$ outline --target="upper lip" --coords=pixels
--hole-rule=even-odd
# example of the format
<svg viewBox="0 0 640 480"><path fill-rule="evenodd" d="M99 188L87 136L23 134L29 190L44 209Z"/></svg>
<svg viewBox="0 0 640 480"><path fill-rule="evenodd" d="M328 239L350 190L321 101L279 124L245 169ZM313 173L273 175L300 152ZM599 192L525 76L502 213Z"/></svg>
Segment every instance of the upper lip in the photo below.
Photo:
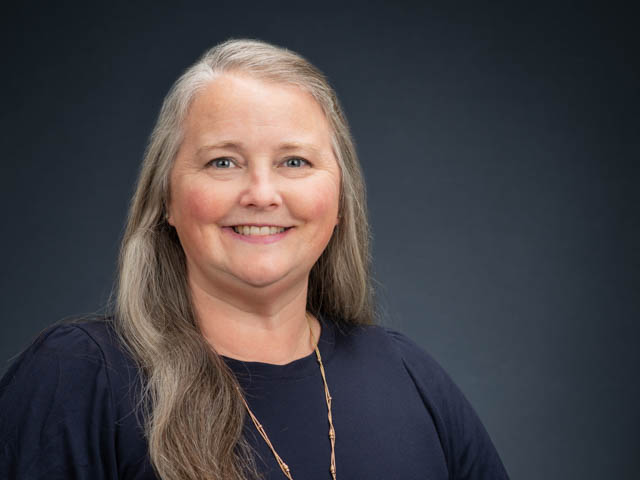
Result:
<svg viewBox="0 0 640 480"><path fill-rule="evenodd" d="M238 223L236 224L231 224L226 226L230 227L243 226L247 226L264 227L262 226L271 227L284 228L288 228L287 226L275 224L267 224L247 223Z"/></svg>

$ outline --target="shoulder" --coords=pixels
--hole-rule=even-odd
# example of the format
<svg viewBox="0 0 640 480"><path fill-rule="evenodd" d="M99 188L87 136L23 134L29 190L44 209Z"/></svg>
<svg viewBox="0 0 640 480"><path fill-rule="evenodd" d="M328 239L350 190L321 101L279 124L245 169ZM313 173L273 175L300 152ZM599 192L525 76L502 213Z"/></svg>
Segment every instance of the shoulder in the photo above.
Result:
<svg viewBox="0 0 640 480"><path fill-rule="evenodd" d="M48 328L37 336L33 342L13 361L0 384L0 392L5 391L27 374L32 375L38 375L39 382L53 380L51 373L57 373L62 363L66 366L73 365L74 372L81 368L87 368L94 369L104 363L104 357L99 345L80 325L72 324L59 324Z"/></svg>
<svg viewBox="0 0 640 480"><path fill-rule="evenodd" d="M393 328L381 325L358 325L360 326L337 327L337 341L353 351L370 352L375 352L377 356L383 356L386 361L394 362L402 366L407 372L420 374L422 380L429 379L435 382L448 378L447 374L438 363L423 347L403 333Z"/></svg>
<svg viewBox="0 0 640 480"><path fill-rule="evenodd" d="M0 390L13 380L21 372L26 370L39 372L54 371L63 365L76 373L85 370L107 369L111 371L124 365L130 363L124 350L121 346L109 317L87 320L57 324L48 328L39 334L34 340L14 361L5 375L0 386Z"/></svg>
<svg viewBox="0 0 640 480"><path fill-rule="evenodd" d="M431 396L446 397L453 395L457 396L461 394L446 371L433 356L416 342L403 333L397 330L388 327L380 326L381 334L387 338L393 350L402 362L404 368L418 387L422 394L429 392Z"/></svg>
<svg viewBox="0 0 640 480"><path fill-rule="evenodd" d="M131 389L127 379L130 362L119 346L108 319L54 325L41 333L13 363L0 382L0 473L10 473L9 477L36 476L53 471L75 478L90 478L94 471L106 473L115 471L115 444L116 432L125 416L122 412L131 411L130 398L122 393Z"/></svg>
<svg viewBox="0 0 640 480"><path fill-rule="evenodd" d="M378 335L384 336L397 359L401 362L404 371L410 377L425 405L434 417L437 424L450 428L456 420L455 416L457 410L471 408L465 396L442 366L422 347L402 332L380 325Z"/></svg>
<svg viewBox="0 0 640 480"><path fill-rule="evenodd" d="M419 344L400 331L381 325L351 327L337 335L336 346L342 344L344 350L351 350L352 358L372 375L385 377L385 384L390 382L397 387L404 384L412 385L413 394L418 396L435 427L446 458L451 478L503 479L508 478L503 466L488 434L475 411L463 393L439 363ZM397 395L401 394L398 387Z"/></svg>
<svg viewBox="0 0 640 480"><path fill-rule="evenodd" d="M89 319L78 320L55 324L47 328L37 335L28 347L18 358L29 357L35 354L59 354L64 355L76 352L90 353L99 356L104 347L113 347L117 343L111 317L101 317Z"/></svg>
<svg viewBox="0 0 640 480"><path fill-rule="evenodd" d="M442 409L450 403L463 397L461 393L447 373L435 359L420 345L405 334L393 328L381 325L359 325L361 326L338 327L336 335L336 349L344 356L363 367L367 367L381 375L407 378L413 384L415 392L420 395L427 408L435 415L439 416Z"/></svg>
<svg viewBox="0 0 640 480"><path fill-rule="evenodd" d="M102 391L102 399L110 405L118 405L122 399L121 391L128 390L139 377L137 368L119 340L110 317L96 319L57 324L46 329L15 359L0 382L0 402L29 398L33 400L44 399L61 401L72 400L76 403L84 403ZM92 395L87 397L88 389ZM114 391L118 395L114 399Z"/></svg>
<svg viewBox="0 0 640 480"><path fill-rule="evenodd" d="M33 402L59 400L67 400L74 396L80 402L85 391L90 388L95 394L98 388L110 392L112 379L122 368L125 353L116 353L118 349L114 333L107 319L99 321L87 321L54 325L41 333L13 362L0 382L0 403L4 404L29 400Z"/></svg>

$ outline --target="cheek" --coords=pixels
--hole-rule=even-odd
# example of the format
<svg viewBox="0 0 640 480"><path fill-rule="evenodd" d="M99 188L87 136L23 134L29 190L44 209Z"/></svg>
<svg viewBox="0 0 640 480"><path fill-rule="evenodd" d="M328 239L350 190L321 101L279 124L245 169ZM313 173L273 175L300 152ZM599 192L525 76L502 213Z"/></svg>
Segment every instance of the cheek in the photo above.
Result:
<svg viewBox="0 0 640 480"><path fill-rule="evenodd" d="M225 210L226 206L224 199L229 198L209 186L199 185L195 182L183 189L181 197L182 201L180 207L183 216L199 222L208 222L215 221L222 216Z"/></svg>
<svg viewBox="0 0 640 480"><path fill-rule="evenodd" d="M298 204L301 208L300 214L305 217L310 221L315 221L321 223L334 223L338 212L338 205L339 187L332 182L322 182L305 188L301 194L302 201Z"/></svg>

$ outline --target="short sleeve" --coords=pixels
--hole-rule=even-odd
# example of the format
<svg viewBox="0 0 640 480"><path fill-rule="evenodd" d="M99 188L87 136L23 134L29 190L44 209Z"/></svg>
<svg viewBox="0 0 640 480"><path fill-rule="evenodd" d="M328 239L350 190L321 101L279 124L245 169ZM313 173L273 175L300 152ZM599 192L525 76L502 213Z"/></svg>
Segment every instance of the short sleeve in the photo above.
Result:
<svg viewBox="0 0 640 480"><path fill-rule="evenodd" d="M412 379L426 407L432 416L446 457L451 480L493 480L508 479L507 473L487 432L473 408L460 390L443 369L428 353L402 333L386 328L402 359L405 368Z"/></svg>
<svg viewBox="0 0 640 480"><path fill-rule="evenodd" d="M11 366L0 382L0 478L41 479L114 479L118 478L115 457L115 420L108 373L101 349L84 330L72 325L60 325L52 328L38 338Z"/></svg>

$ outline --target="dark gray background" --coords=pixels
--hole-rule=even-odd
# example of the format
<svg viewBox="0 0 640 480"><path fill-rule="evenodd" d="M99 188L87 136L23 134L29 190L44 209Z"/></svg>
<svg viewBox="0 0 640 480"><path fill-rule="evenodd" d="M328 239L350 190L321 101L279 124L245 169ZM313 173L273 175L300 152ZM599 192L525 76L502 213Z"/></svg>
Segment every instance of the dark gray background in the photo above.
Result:
<svg viewBox="0 0 640 480"><path fill-rule="evenodd" d="M66 316L99 310L108 298L124 218L146 140L167 90L180 73L208 47L231 36L260 38L299 51L326 73L342 100L352 127L367 180L374 239L375 278L385 323L410 334L444 366L477 408L513 479L632 479L640 469L638 353L639 226L638 221L638 52L635 13L613 5L594 7L576 3L479 5L454 2L428 6L374 2L359 5L292 2L287 4L202 2L175 6L158 2L97 6L36 2L4 12L2 23L2 238L3 263L0 356L4 366L43 327Z"/></svg>

